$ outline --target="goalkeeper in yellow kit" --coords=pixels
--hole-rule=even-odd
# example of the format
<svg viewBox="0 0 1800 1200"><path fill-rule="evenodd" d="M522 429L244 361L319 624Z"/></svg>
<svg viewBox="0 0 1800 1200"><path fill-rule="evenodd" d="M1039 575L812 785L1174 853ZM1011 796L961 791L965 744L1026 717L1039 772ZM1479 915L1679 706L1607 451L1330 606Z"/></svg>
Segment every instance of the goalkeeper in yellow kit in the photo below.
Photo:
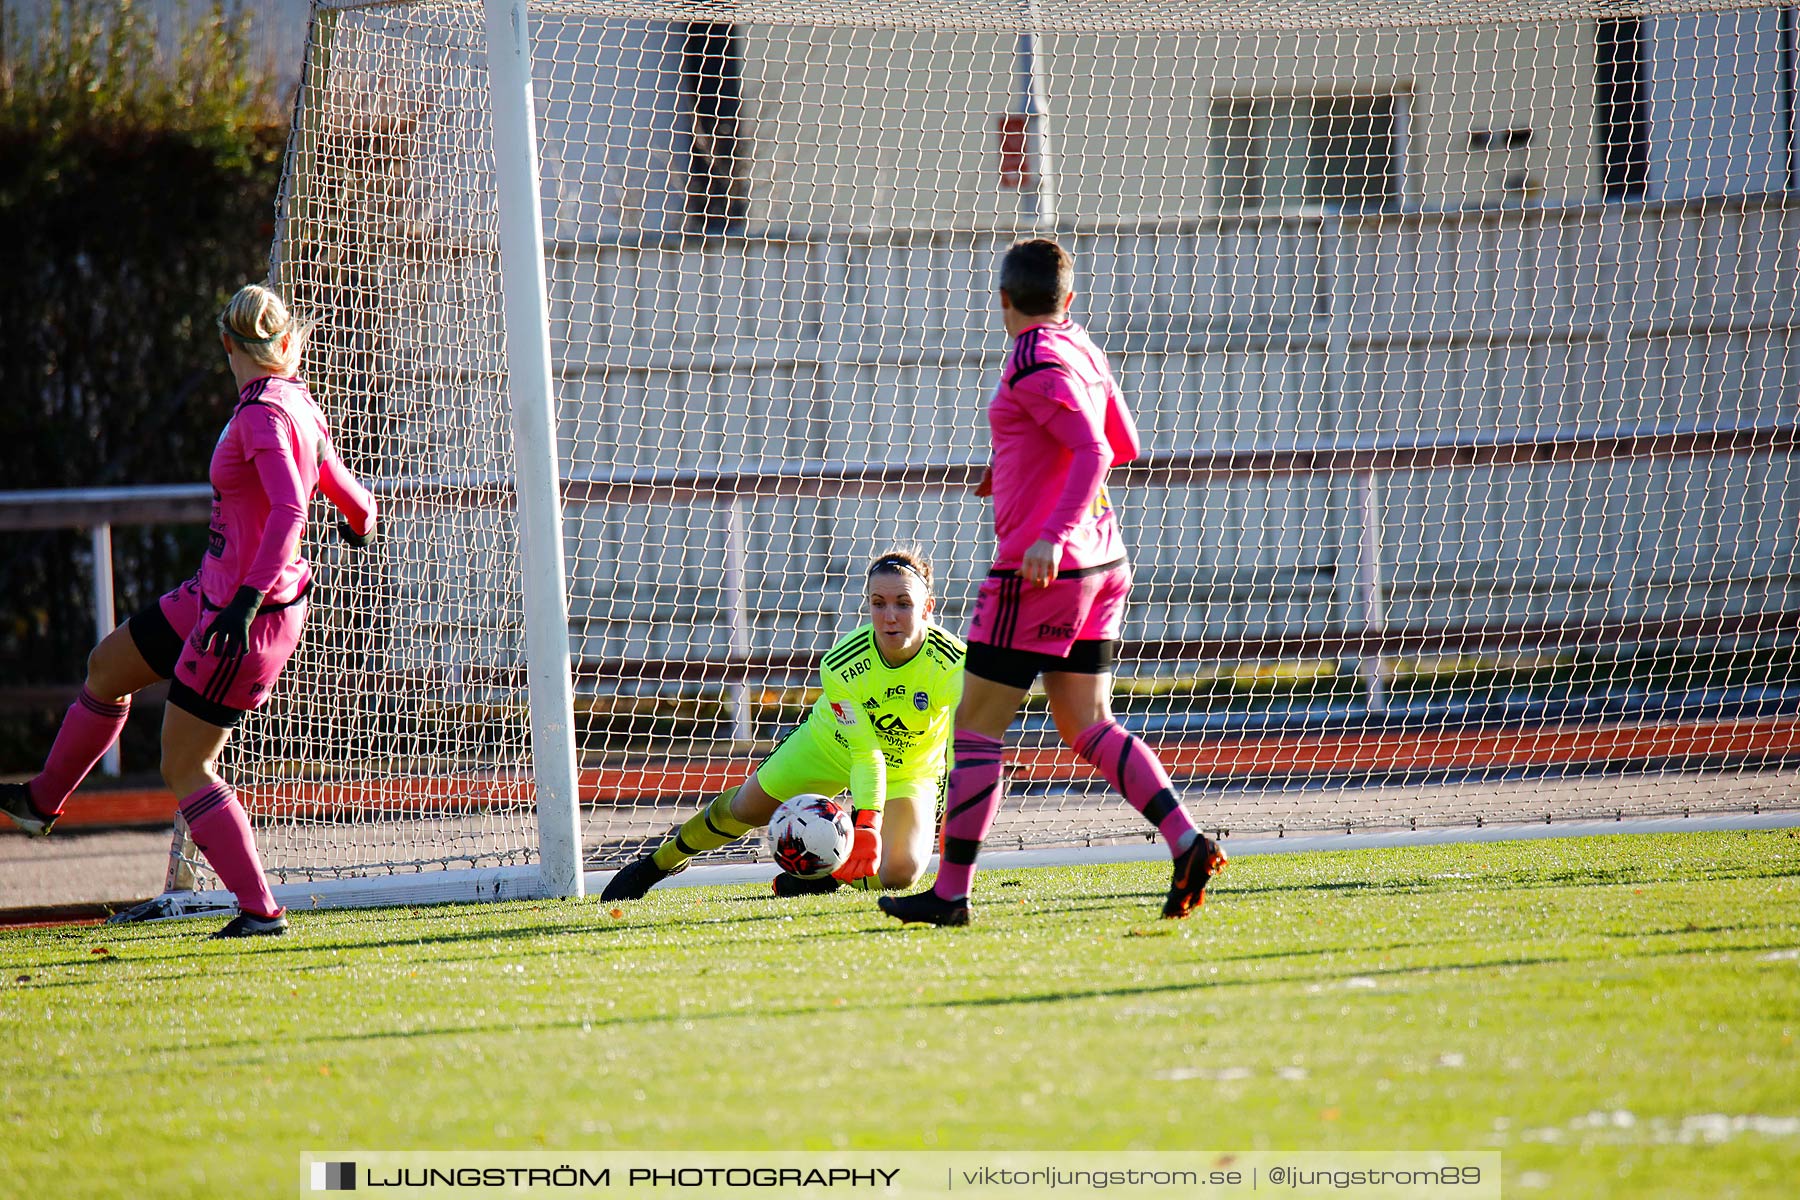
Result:
<svg viewBox="0 0 1800 1200"><path fill-rule="evenodd" d="M601 893L604 901L638 899L661 880L685 868L695 855L722 847L767 823L779 803L801 794L835 795L849 789L854 810L855 841L849 858L831 877L806 881L785 872L774 881L778 896L830 891L844 883L863 888L907 888L920 877L930 856L952 719L961 695L965 643L931 622L930 567L917 552L894 549L874 559L867 576L870 621L837 642L821 661L822 694L806 720L782 740L745 783L722 792L652 853L621 868Z"/></svg>

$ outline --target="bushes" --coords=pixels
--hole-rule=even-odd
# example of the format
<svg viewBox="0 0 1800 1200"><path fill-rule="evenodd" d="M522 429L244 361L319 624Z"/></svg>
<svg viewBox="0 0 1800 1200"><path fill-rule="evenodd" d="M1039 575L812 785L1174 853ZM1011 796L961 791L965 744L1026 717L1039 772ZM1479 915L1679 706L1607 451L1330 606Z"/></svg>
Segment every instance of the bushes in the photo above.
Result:
<svg viewBox="0 0 1800 1200"><path fill-rule="evenodd" d="M41 25L10 24L0 37L0 241L9 260L0 306L0 442L7 449L0 489L199 482L234 395L212 323L231 290L265 276L288 113L267 69L251 62L247 19L215 8L163 54L155 30L126 0L59 0ZM78 533L0 533L0 688L76 681L92 639L89 565ZM129 612L194 571L204 541L203 529L123 528L114 535L120 612ZM0 772L35 769L58 714L0 713Z"/></svg>

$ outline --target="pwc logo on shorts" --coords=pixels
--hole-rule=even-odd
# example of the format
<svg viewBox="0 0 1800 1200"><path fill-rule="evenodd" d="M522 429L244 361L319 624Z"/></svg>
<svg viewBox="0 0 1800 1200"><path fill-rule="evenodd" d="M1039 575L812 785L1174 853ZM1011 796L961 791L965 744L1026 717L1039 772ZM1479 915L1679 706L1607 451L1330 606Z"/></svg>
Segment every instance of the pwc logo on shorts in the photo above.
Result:
<svg viewBox="0 0 1800 1200"><path fill-rule="evenodd" d="M1037 637L1041 640L1057 639L1062 640L1069 640L1074 638L1075 634L1074 628L1068 624L1060 624L1040 623L1037 629Z"/></svg>

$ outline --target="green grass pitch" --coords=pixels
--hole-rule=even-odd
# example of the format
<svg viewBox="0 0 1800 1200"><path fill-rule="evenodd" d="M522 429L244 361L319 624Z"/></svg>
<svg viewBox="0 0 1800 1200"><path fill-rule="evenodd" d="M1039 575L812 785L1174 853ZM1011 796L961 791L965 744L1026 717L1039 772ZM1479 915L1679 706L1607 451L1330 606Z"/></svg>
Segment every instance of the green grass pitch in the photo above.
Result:
<svg viewBox="0 0 1800 1200"><path fill-rule="evenodd" d="M986 872L978 881L976 925L962 931L896 927L862 893L777 902L761 887L672 889L615 909L595 901L300 914L289 937L236 945L202 939L218 922L22 931L0 935L0 1091L5 1119L0 1178L52 1180L47 1196L291 1195L303 1149L603 1150L625 1148L1500 1149L1508 1196L1794 1196L1800 1162L1800 837L1776 831L1480 844L1345 853L1240 857L1193 921L1156 921L1167 867L1147 865Z"/></svg>

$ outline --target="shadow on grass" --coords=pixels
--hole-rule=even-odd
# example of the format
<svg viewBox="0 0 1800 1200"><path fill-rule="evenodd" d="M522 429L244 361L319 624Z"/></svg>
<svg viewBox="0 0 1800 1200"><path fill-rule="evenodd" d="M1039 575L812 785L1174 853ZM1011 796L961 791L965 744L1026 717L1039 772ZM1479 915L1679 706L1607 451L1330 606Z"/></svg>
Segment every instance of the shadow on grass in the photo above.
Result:
<svg viewBox="0 0 1800 1200"><path fill-rule="evenodd" d="M1481 958L1465 955L1455 961L1418 965L1364 967L1239 977L1193 979L1122 986L1069 987L1005 995L962 995L926 1000L877 1000L851 1003L747 1004L708 1011L674 1009L616 1015L581 1014L548 1019L433 1025L418 1028L315 1032L283 1036L274 1044L261 1035L207 1041L185 1038L143 1047L136 1064L89 1072L94 1075L123 1076L162 1072L158 1056L255 1049L287 1053L295 1047L345 1045L426 1039L643 1028L706 1021L726 1021L741 1018L764 1020L884 1013L900 1015L917 1012L1019 1007L1236 991L1247 988L1325 986L1356 980L1399 982L1430 979L1447 974L1474 974L1538 967L1577 967L1584 961L1615 960L1613 951L1571 956L1527 955ZM1768 950L1770 943L1751 945L1668 948L1632 957L1650 959ZM1214 960L1218 962L1245 961L1283 955L1257 954ZM926 930L913 935L930 937L963 936ZM1386 949L1403 949L1410 943L1394 943ZM240 1061L262 1062L260 1054ZM1385 993L1374 991L1367 995L1377 999ZM1300 952L1309 956L1333 951Z"/></svg>
<svg viewBox="0 0 1800 1200"><path fill-rule="evenodd" d="M1014 995L864 1003L846 1006L811 1004L780 1007L752 1006L732 1010L656 1012L632 1015L440 1026L422 1029L393 1029L294 1036L282 1039L282 1048L424 1038L497 1035L641 1027L753 1017L757 1019L808 1018L876 1012L906 1013L965 1008L989 1008L1137 998L1298 983L1328 983L1359 979L1398 978L1457 971L1565 964L1566 959L1519 957L1495 960L1451 963L1430 966L1383 968L1292 976L1280 978L1211 979L1115 987L1074 988ZM268 1047L264 1039L246 1038L211 1042L186 1040L157 1051L203 1052Z"/></svg>
<svg viewBox="0 0 1800 1200"><path fill-rule="evenodd" d="M292 960L349 951L376 951L463 945L530 942L535 945L575 937L618 939L648 932L822 919L842 920L848 912L809 908L759 914L656 921L654 925L609 917L605 906L584 902L569 923L409 934L373 940L313 940L301 932L274 938L212 945L212 926L147 933L136 931L111 940L118 950L101 956L85 949L96 938L89 930L80 953L65 952L69 957L20 962L15 973L31 973L54 969L94 968L103 963L180 964L206 962L209 974L250 973L280 962L280 970L293 973L346 969L344 961L296 962ZM133 974L133 981L192 979L192 967L178 971ZM564 952L566 945L557 944L534 948L507 948L507 955L534 957ZM608 939L593 946L593 954L626 953L646 948L637 943L617 944ZM469 961L486 962L492 953L470 958L437 956L425 961L439 965ZM848 927L795 936L854 936L861 929ZM18 988L69 986L80 981L32 982ZM139 945L151 951L141 958L130 952Z"/></svg>
<svg viewBox="0 0 1800 1200"><path fill-rule="evenodd" d="M871 897L842 891L836 895L792 900L761 894L708 896L705 911L649 909L641 921L631 902L574 901L533 904L529 912L547 911L549 921L501 928L429 928L479 913L484 919L495 912L493 906L458 904L394 910L368 922L387 935L370 941L342 936L316 941L302 928L287 938L222 946L202 945L217 926L213 921L177 922L155 927L120 927L117 935L93 926L56 932L50 958L0 958L0 977L86 967L88 978L3 983L20 992L112 982L120 964L148 967L206 962L208 974L249 974L268 969L311 972L343 969L342 961L303 961L340 952L425 950L463 945L490 947L488 954L428 959L437 965L486 960L503 943L507 954L529 957L564 953L570 937L589 937L594 956L624 954L643 949L635 936L741 928L748 932L784 924L783 941L905 935L907 928L884 917L866 925L855 918L876 916ZM1793 872L1773 863L1767 870L1725 868L1687 877L1647 877L1626 867L1616 872L1562 871L1513 879L1490 874L1471 880L1321 880L1238 886L1229 875L1208 908L1231 902L1312 895L1331 898L1452 894L1465 898L1487 891L1498 904L1525 890L1704 880L1708 882L1790 877ZM1163 891L1092 891L1070 901L1051 889L1020 890L1019 880L999 881L1008 894L979 904L989 919L1014 924L1075 915L1125 913L1129 919L1151 922ZM1592 930L1593 936L1619 940L1751 932L1787 926L1759 923ZM1286 949L1217 958L1221 962L1382 951L1444 943L1409 942L1380 947L1356 946ZM190 969L131 973L131 981L154 982L192 977ZM114 953L100 956L88 952L96 943L112 945ZM1094 930L1102 936L1144 936L1127 931ZM614 906L624 909L624 920L608 917ZM1773 948L1772 944L1753 947L1712 947L1721 950ZM1018 897L1030 907L1004 903Z"/></svg>
<svg viewBox="0 0 1800 1200"><path fill-rule="evenodd" d="M1487 893L1522 893L1540 891L1672 884L1717 883L1800 877L1800 872L1770 868L1679 873L1607 872L1577 871L1479 875L1462 879L1438 880L1426 878L1373 880L1339 879L1259 884L1238 882L1240 876L1224 874L1218 888L1208 888L1208 898L1297 896L1313 893L1325 896L1398 896L1435 894L1465 896ZM1165 892L1137 890L1105 893L1114 896L1128 896L1146 901L1160 901Z"/></svg>
<svg viewBox="0 0 1800 1200"><path fill-rule="evenodd" d="M607 907L584 903L569 923L408 934L375 940L312 940L302 933L281 939L217 946L207 943L212 927L130 935L112 940L122 950L107 955L67 952L69 957L18 964L17 973L32 973L56 968L114 970L121 964L176 964L205 961L211 973L238 973L226 964L241 964L242 973L252 973L280 959L283 971L305 972L344 970L342 961L298 962L292 960L347 951L392 950L470 945L520 944L504 953L530 958L565 953L569 937L597 938L590 952L597 956L633 953L644 948L635 942L616 944L612 940L652 931L699 930L792 924L798 926L876 916L876 909L848 903L862 897L844 896L823 903L755 897L730 898L782 906L762 913L696 917L662 915L653 925L607 917ZM1008 917L1026 919L1137 910L1140 902L1161 900L1161 892L1100 894L1037 911L996 904L982 905L987 918L976 930ZM1207 956L1212 962L1263 961L1341 954L1372 954L1442 945L1462 939L1449 936L1433 940L1275 949L1238 955ZM875 923L836 925L821 929L794 928L781 941L841 940L907 934L908 927L885 917ZM1782 922L1634 930L1594 930L1594 936L1616 939L1748 932L1788 928ZM1142 920L1128 929L1083 928L1077 932L1107 937L1146 936L1137 925L1173 932L1188 926L1157 920L1153 904L1125 915ZM178 980L191 977L191 969L132 975L134 981ZM492 954L463 957L437 956L424 961L437 965L488 961ZM21 990L76 986L86 981L57 980L15 985ZM166 950L139 958L130 952L137 944ZM83 947L98 939L92 931L84 931Z"/></svg>

